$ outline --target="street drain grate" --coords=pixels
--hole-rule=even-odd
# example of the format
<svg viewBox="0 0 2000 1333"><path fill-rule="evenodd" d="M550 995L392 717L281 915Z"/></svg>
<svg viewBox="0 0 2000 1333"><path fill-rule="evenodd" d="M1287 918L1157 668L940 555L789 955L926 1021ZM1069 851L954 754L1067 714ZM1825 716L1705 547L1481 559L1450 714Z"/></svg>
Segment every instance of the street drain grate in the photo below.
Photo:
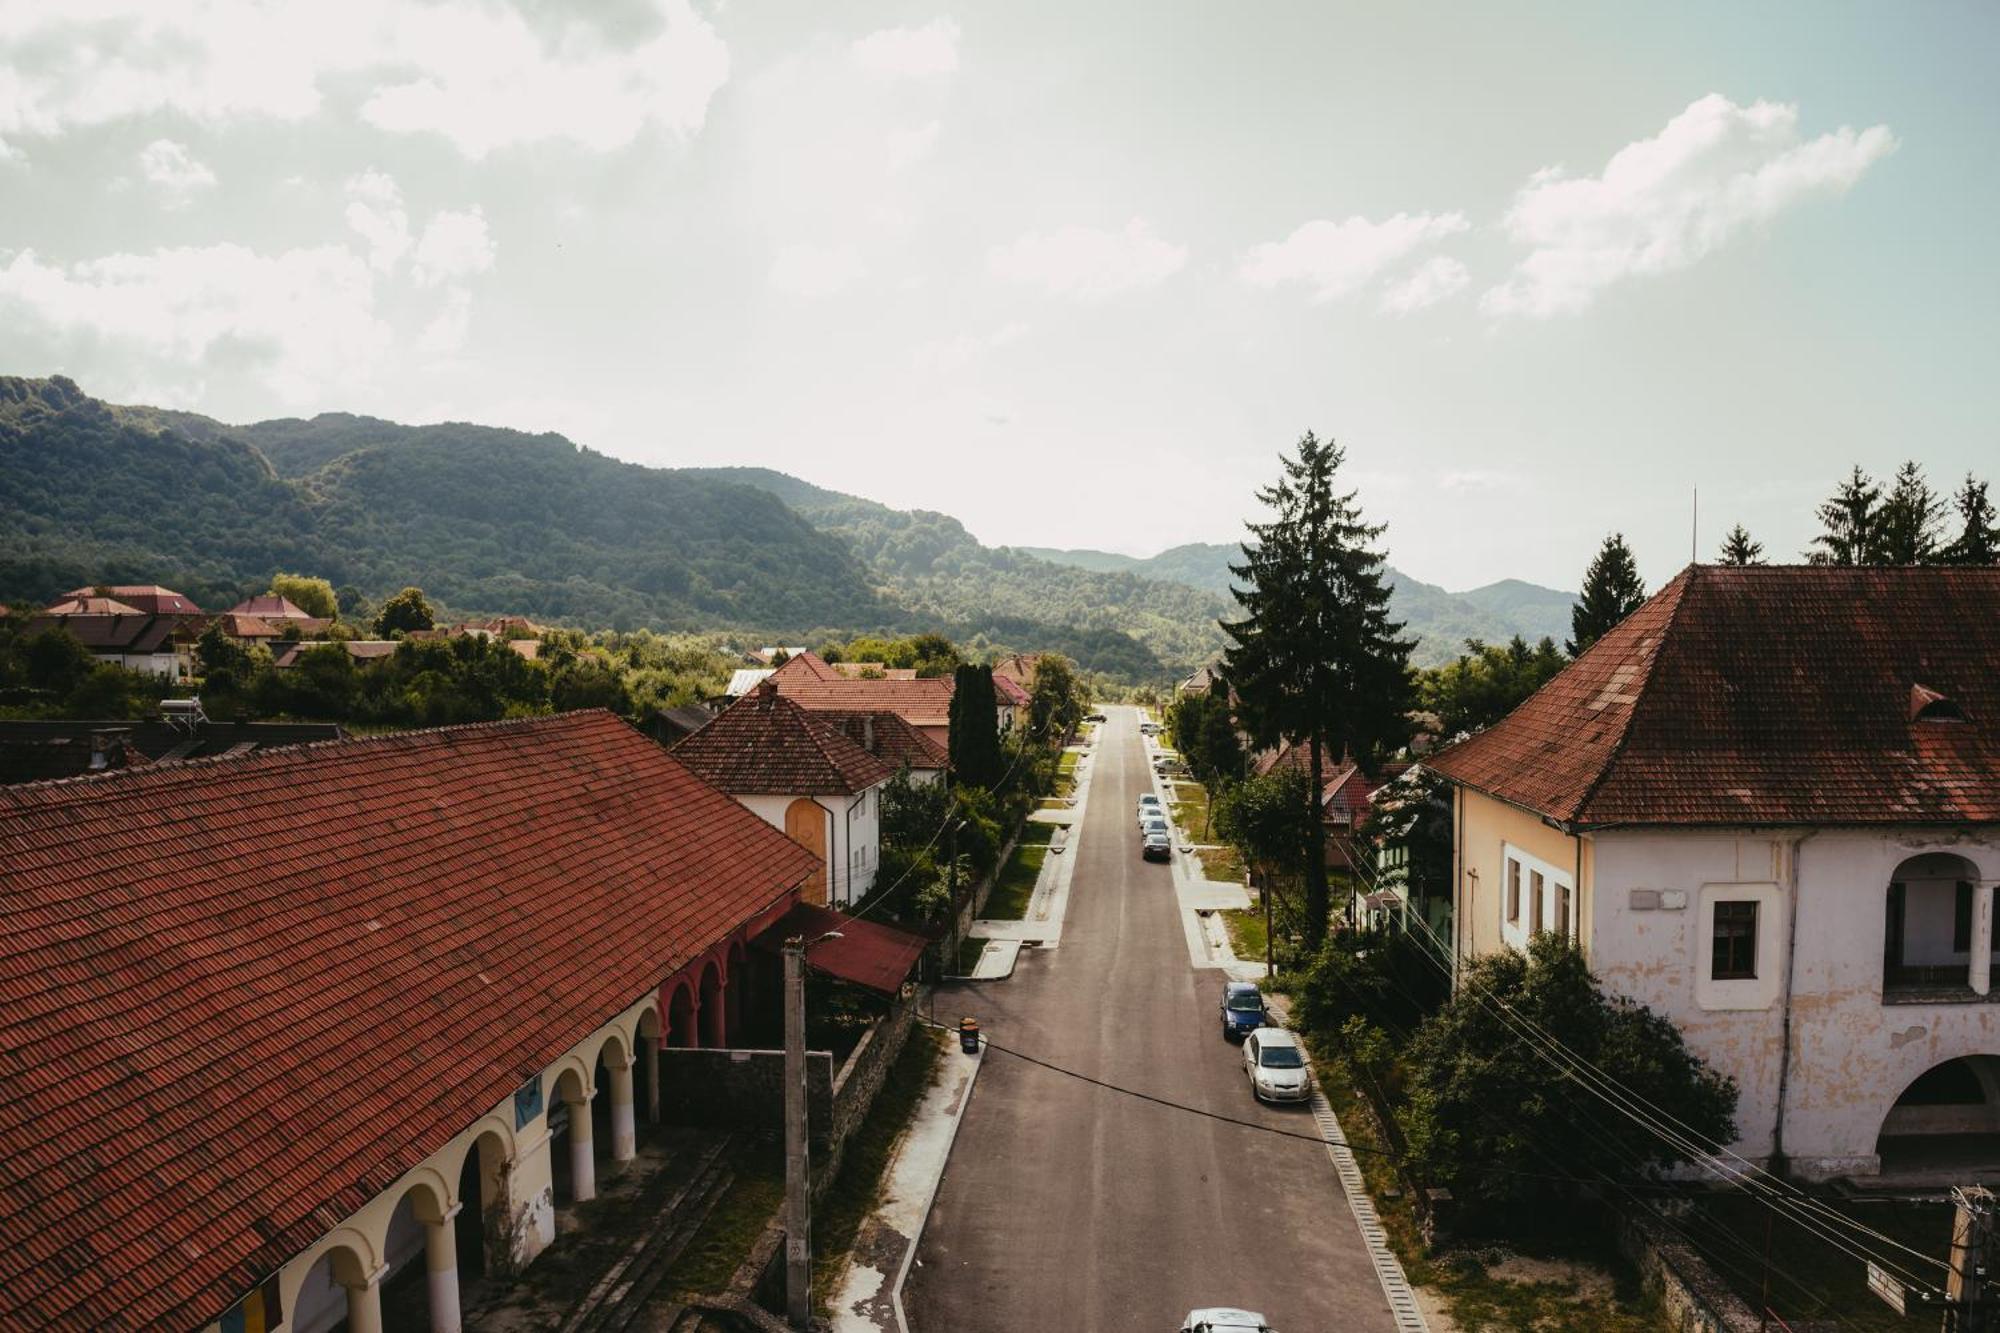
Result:
<svg viewBox="0 0 2000 1333"><path fill-rule="evenodd" d="M1346 1137L1334 1111L1316 1084L1309 1105L1336 1171L1400 1333L1429 1333L1429 1328L1398 1259L1391 1250L1351 1149L1345 1146Z"/></svg>

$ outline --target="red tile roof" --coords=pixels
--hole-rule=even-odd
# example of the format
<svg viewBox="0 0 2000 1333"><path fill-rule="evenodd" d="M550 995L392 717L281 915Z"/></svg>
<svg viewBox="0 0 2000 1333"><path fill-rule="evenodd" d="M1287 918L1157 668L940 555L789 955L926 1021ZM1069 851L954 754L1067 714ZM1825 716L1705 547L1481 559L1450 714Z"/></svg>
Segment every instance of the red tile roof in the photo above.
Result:
<svg viewBox="0 0 2000 1333"><path fill-rule="evenodd" d="M814 716L835 724L853 741L894 766L907 766L914 770L940 770L948 767L949 759L946 749L895 713L881 710L814 710Z"/></svg>
<svg viewBox="0 0 2000 1333"><path fill-rule="evenodd" d="M1000 704L1018 707L1026 707L1030 702L1031 695L1019 682L1007 676L995 674L993 680L997 700Z"/></svg>
<svg viewBox="0 0 2000 1333"><path fill-rule="evenodd" d="M947 727L954 682L950 676L915 679L848 679L811 652L796 655L769 676L781 695L813 711L893 711L915 726Z"/></svg>
<svg viewBox="0 0 2000 1333"><path fill-rule="evenodd" d="M29 633L58 628L68 632L87 648L97 652L143 654L170 651L174 635L188 622L180 618L132 612L124 614L87 614L63 615L42 613L29 622Z"/></svg>
<svg viewBox="0 0 2000 1333"><path fill-rule="evenodd" d="M202 615L201 609L190 599L176 591L157 585L113 585L104 590L106 594L141 611L153 614ZM84 598L98 595L98 590L92 586L74 590L67 595L71 598Z"/></svg>
<svg viewBox="0 0 2000 1333"><path fill-rule="evenodd" d="M856 794L891 778L895 766L849 739L840 726L796 704L765 684L732 704L713 720L675 745L673 755L715 788L731 794Z"/></svg>
<svg viewBox="0 0 2000 1333"><path fill-rule="evenodd" d="M811 904L795 903L781 919L754 937L751 945L769 953L780 953L785 940L796 937L820 942L808 948L807 961L812 968L886 994L895 995L929 942L924 937ZM829 932L838 932L838 938L828 938Z"/></svg>
<svg viewBox="0 0 2000 1333"><path fill-rule="evenodd" d="M1427 760L1427 766L1460 783L1557 820L1580 825L1932 824L2000 821L2000 569L1693 568L1684 571L1505 720ZM1958 705L1964 720L1924 720L1911 717L1912 689L1921 685Z"/></svg>
<svg viewBox="0 0 2000 1333"><path fill-rule="evenodd" d="M132 604L106 596L87 594L80 596L72 596L54 603L45 608L44 614L61 617L86 615L121 616L134 616L146 614Z"/></svg>
<svg viewBox="0 0 2000 1333"><path fill-rule="evenodd" d="M269 620L304 620L317 619L285 597L267 594L248 598L230 609L231 613L255 616Z"/></svg>
<svg viewBox="0 0 2000 1333"><path fill-rule="evenodd" d="M605 712L588 712L286 749L0 790L0 1237L0 1327L143 1329L200 1326L571 1046L816 872L819 859L699 780L652 742Z"/></svg>

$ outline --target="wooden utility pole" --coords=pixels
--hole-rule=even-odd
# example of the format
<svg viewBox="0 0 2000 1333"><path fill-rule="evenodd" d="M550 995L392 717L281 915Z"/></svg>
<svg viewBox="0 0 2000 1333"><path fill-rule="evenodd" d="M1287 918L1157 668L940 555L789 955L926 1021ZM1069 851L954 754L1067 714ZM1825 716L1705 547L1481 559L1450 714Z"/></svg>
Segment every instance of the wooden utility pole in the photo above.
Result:
<svg viewBox="0 0 2000 1333"><path fill-rule="evenodd" d="M784 1093L786 1233L786 1297L788 1321L794 1329L809 1329L811 1313L810 1181L805 1045L804 964L806 945L803 937L792 937L783 944L785 1022L784 1037Z"/></svg>
<svg viewBox="0 0 2000 1333"><path fill-rule="evenodd" d="M1984 1186L1955 1187L1951 1193L1957 1210L1953 1229L1946 1294L1949 1303L1942 1324L1943 1333L2000 1333L2000 1318L1988 1279L1992 1275L1996 1238L1995 1225L1996 1195Z"/></svg>

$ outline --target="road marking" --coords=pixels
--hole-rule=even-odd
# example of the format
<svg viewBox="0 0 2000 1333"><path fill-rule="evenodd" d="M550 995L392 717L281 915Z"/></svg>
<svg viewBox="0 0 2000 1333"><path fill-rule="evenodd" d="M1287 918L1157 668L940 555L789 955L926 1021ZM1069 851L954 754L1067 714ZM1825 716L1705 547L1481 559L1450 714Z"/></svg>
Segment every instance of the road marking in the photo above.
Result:
<svg viewBox="0 0 2000 1333"><path fill-rule="evenodd" d="M1353 1153L1345 1145L1346 1137L1330 1103L1315 1082L1310 1103L1312 1112L1353 1214L1400 1333L1429 1333L1428 1325L1415 1298L1401 1264L1391 1250Z"/></svg>

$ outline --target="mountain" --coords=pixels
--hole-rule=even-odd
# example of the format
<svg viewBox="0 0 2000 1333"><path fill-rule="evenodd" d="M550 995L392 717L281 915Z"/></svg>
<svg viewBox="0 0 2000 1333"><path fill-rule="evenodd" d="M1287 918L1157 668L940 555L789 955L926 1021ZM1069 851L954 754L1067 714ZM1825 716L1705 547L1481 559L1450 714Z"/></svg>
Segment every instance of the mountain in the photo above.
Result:
<svg viewBox="0 0 2000 1333"><path fill-rule="evenodd" d="M1411 659L1418 665L1434 665L1453 660L1468 637L1503 643L1518 633L1532 643L1546 635L1561 643L1570 630L1569 612L1576 595L1510 579L1457 594L1416 579L1390 567L1386 577L1392 593L1391 612L1418 641ZM1242 559L1238 545L1197 543L1174 547L1146 559L1099 551L1046 548L1021 548L1025 553L1081 569L1117 571L1176 582L1226 598L1231 584L1229 565Z"/></svg>
<svg viewBox="0 0 2000 1333"><path fill-rule="evenodd" d="M1117 569L1090 569L1043 559L1023 549L984 546L953 517L933 511L894 509L874 501L822 488L767 468L688 469L688 474L767 490L824 531L841 538L882 584L885 594L905 608L974 641L1019 642L1026 626L1039 626L1039 645L1064 651L1084 665L1139 680L1187 670L1216 656L1223 642L1216 620L1228 609L1223 597L1186 584Z"/></svg>
<svg viewBox="0 0 2000 1333"><path fill-rule="evenodd" d="M763 469L656 469L620 462L556 436L453 423L417 427L346 413L233 426L193 413L100 403L68 380L0 378L0 599L38 600L86 583L168 582L209 605L229 605L282 570L319 574L376 600L413 582L456 615L513 613L581 626L754 631L800 642L843 633L940 629L978 648L1063 650L1087 669L1138 682L1189 669L1218 650L1220 599L1183 584L1069 568L980 543L946 514L899 511Z"/></svg>

